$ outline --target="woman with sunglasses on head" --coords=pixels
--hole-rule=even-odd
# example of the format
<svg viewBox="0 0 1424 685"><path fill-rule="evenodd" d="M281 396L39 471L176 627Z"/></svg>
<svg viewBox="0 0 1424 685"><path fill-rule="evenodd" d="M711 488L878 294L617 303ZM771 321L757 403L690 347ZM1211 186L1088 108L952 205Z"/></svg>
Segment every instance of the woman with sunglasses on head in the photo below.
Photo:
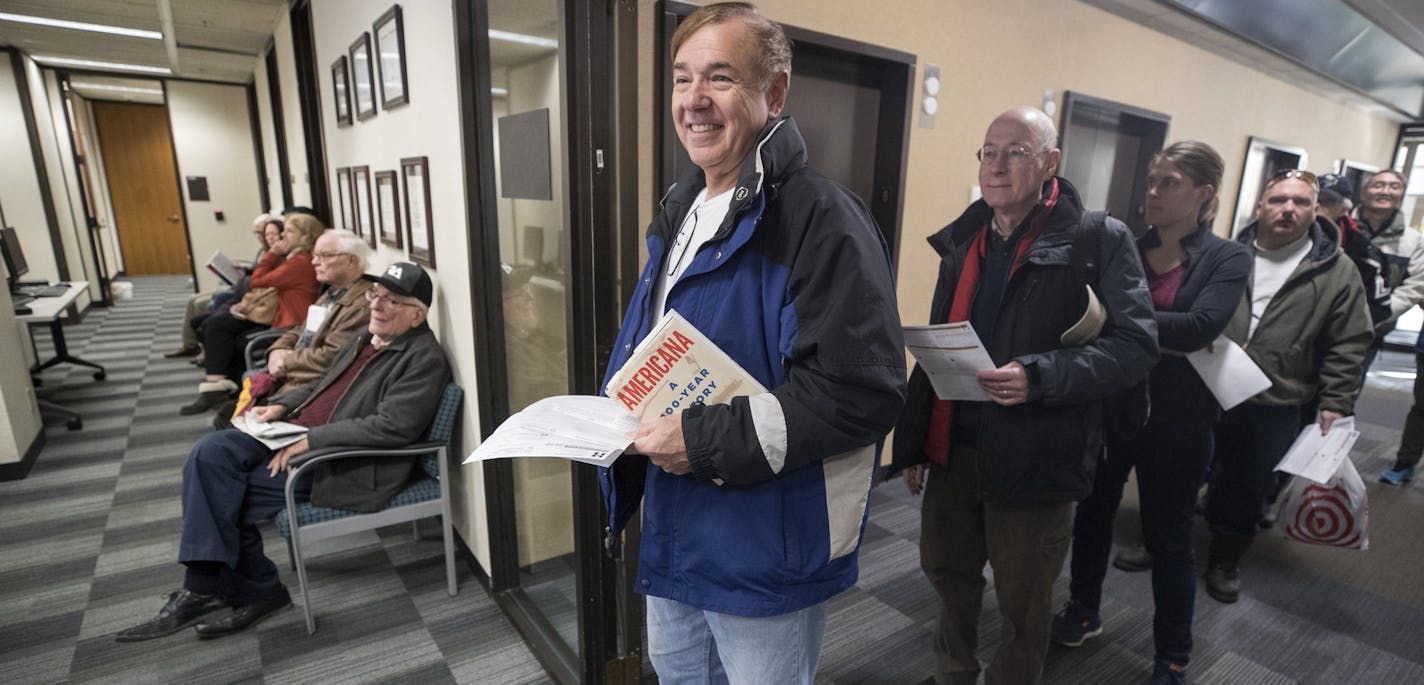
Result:
<svg viewBox="0 0 1424 685"><path fill-rule="evenodd" d="M1099 465L1093 493L1079 505L1075 517L1070 601L1053 621L1053 641L1073 648L1103 631L1099 613L1102 587L1112 546L1112 525L1129 472L1136 467L1143 533L1153 573L1155 664L1149 683L1183 683L1192 645L1191 628L1196 583L1191 538L1193 509L1211 457L1211 428L1220 406L1183 355L1208 346L1221 334L1242 299L1253 263L1247 247L1212 234L1223 170L1222 159L1209 145L1181 140L1153 157L1147 178L1146 219L1151 228L1137 242L1153 302L1162 357L1148 379L1152 410L1145 426L1128 440L1109 436L1106 460Z"/></svg>

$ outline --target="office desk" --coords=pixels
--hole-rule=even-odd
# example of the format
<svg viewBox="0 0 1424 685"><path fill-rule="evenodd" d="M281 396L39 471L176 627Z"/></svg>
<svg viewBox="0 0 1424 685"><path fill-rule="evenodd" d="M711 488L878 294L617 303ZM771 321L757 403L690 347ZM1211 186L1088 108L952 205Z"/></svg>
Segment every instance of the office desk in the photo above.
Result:
<svg viewBox="0 0 1424 685"><path fill-rule="evenodd" d="M88 281L70 281L66 292L61 296L36 298L26 305L32 310L30 314L16 314L16 320L27 324L31 328L40 325L48 325L55 350L54 356L42 362L38 361L29 369L36 386L40 384L37 373L62 363L66 363L89 367L97 370L92 374L95 380L104 380L106 372L103 366L69 354L63 330L62 319L64 310L76 300L87 289ZM67 426L70 430L82 429L82 419L78 413L55 403L45 400L37 400L42 408L68 417ZM30 336L33 343L33 329Z"/></svg>

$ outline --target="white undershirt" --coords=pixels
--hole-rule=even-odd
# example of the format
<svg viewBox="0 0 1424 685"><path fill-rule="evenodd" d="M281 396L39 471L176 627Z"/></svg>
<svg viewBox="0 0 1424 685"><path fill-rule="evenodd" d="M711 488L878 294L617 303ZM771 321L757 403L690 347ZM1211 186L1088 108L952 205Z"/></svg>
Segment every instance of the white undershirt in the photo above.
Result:
<svg viewBox="0 0 1424 685"><path fill-rule="evenodd" d="M1279 248L1269 250L1261 247L1257 242L1252 285L1252 301L1251 316L1248 339L1252 336L1269 303L1288 278L1296 269L1312 247L1309 232L1293 242Z"/></svg>
<svg viewBox="0 0 1424 685"><path fill-rule="evenodd" d="M667 292L682 276L703 244L713 236L724 220L729 209L733 188L712 198L706 198L707 191L705 187L694 200L692 205L667 252L663 267L658 271L653 296L653 307L651 311L659 322L665 312Z"/></svg>

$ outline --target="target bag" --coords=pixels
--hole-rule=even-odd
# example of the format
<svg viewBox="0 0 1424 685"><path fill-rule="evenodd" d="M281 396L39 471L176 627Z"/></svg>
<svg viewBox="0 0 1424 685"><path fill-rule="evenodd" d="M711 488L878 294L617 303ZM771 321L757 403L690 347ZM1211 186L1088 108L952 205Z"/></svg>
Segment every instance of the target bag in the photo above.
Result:
<svg viewBox="0 0 1424 685"><path fill-rule="evenodd" d="M1277 526L1287 538L1305 543L1365 551L1368 547L1368 506L1364 484L1351 460L1345 458L1329 481L1323 485L1299 476L1294 477L1285 491Z"/></svg>

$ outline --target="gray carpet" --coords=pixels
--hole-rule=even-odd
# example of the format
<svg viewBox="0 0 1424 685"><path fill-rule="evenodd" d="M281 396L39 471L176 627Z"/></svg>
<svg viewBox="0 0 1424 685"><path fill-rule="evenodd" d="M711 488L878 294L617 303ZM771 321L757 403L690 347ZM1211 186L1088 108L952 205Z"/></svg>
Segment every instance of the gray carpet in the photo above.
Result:
<svg viewBox="0 0 1424 685"><path fill-rule="evenodd" d="M199 373L184 360L166 360L161 354L177 347L185 278L135 278L135 296L110 310L96 309L66 332L74 352L109 366L109 379L96 384L83 369L56 368L44 376L56 399L84 413L84 430L69 433L59 421L46 428L49 442L28 479L0 484L0 682L235 683L325 683L392 682L548 683L548 678L479 583L462 566L459 596L445 596L438 538L413 541L408 525L326 542L310 564L319 632L307 637L299 609L285 610L248 633L199 644L189 632L141 644L114 644L113 632L151 617L182 575L174 560L179 526L179 468L194 440L209 428L207 416L177 416L195 392ZM1391 457L1408 407L1412 358L1388 354L1377 364L1360 409L1364 435L1353 454L1370 491L1371 549L1364 553L1312 547L1263 534L1244 568L1244 599L1224 606L1199 593L1193 683L1424 683L1424 545L1420 544L1424 485L1388 489L1371 481ZM874 491L859 584L831 601L819 681L826 683L918 683L928 676L935 597L918 570L918 503L895 481ZM1044 683L1139 683L1148 673L1152 650L1149 576L1110 570L1104 594L1105 633L1077 650L1051 648ZM997 644L999 623L991 584L980 625L985 659ZM1119 538L1132 539L1137 531L1135 493L1131 486L1120 517ZM571 635L572 597L553 597L549 604L569 605L553 619ZM565 586L544 569L537 590L557 594ZM284 543L272 533L268 551L280 561Z"/></svg>

